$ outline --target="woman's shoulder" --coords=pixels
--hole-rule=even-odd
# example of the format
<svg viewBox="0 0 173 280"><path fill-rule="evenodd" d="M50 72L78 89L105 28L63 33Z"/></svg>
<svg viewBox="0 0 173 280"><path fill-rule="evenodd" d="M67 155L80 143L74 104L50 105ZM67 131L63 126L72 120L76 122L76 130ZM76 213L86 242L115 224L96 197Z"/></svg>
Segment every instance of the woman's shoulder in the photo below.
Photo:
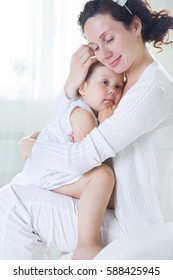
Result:
<svg viewBox="0 0 173 280"><path fill-rule="evenodd" d="M172 79L169 75L159 63L155 59L145 70L134 86L129 89L125 94L121 100L119 106L122 104L121 109L125 111L132 106L132 110L138 110L140 107L140 110L145 110L149 105L153 111L159 110L162 112L168 113L173 112L173 83Z"/></svg>
<svg viewBox="0 0 173 280"><path fill-rule="evenodd" d="M166 95L167 97L172 96L173 96L173 80L171 77L162 66L155 58L152 63L148 65L143 73L137 82L131 90L131 93L134 94L138 91L139 93L139 90L141 94L147 95L156 93L158 95Z"/></svg>
<svg viewBox="0 0 173 280"><path fill-rule="evenodd" d="M165 85L172 88L173 90L173 80L169 73L165 70L163 66L155 59L153 59L153 62L149 65L148 66L144 72L142 79L142 80L147 81L147 83L158 86L159 86L163 87L161 86Z"/></svg>

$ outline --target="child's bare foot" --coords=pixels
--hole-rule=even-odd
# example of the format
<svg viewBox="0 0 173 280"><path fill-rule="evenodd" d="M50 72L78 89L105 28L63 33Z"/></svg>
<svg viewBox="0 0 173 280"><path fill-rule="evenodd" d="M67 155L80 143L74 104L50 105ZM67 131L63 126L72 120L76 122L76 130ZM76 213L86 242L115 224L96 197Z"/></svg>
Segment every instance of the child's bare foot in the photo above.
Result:
<svg viewBox="0 0 173 280"><path fill-rule="evenodd" d="M83 246L79 247L79 245L75 250L72 257L73 260L89 260L94 258L102 249L102 247L98 245L93 245L95 246L91 245L93 246Z"/></svg>

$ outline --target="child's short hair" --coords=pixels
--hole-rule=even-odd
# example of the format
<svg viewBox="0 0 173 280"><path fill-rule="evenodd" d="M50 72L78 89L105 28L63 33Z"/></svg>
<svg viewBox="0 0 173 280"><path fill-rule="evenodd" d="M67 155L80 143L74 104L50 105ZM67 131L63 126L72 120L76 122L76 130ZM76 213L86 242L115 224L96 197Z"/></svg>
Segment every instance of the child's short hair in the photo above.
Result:
<svg viewBox="0 0 173 280"><path fill-rule="evenodd" d="M101 66L105 66L105 65L98 61L97 61L92 64L91 65L88 71L87 75L85 79L85 81L87 81L95 69L96 67Z"/></svg>

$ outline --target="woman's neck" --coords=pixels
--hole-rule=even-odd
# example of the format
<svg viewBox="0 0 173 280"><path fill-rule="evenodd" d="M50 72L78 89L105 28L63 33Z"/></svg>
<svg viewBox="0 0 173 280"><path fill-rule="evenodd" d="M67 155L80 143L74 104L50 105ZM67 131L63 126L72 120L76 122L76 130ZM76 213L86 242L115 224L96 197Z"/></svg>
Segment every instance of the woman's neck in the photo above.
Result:
<svg viewBox="0 0 173 280"><path fill-rule="evenodd" d="M147 67L147 66L153 62L153 58L152 57L146 48L145 48L143 53L139 58L130 68L126 73L126 77L127 81L124 91L124 94L136 83Z"/></svg>

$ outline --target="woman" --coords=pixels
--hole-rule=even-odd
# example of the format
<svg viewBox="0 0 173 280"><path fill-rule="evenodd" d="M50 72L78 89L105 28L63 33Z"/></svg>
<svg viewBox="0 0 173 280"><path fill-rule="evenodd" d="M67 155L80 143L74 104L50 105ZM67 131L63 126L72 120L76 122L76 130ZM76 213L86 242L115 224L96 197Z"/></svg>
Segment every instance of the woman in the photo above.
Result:
<svg viewBox="0 0 173 280"><path fill-rule="evenodd" d="M173 29L173 17L166 11L154 14L144 0L128 0L123 7L111 0L96 0L87 2L79 18L79 22L88 42L88 46L83 46L79 48L72 58L70 74L64 87L67 93L72 92L75 96L77 90L84 80L89 67L92 63L94 55L104 64L118 73L126 72L127 81L124 94L114 115L97 127L83 140L79 143L65 145L51 146L46 145L43 141L33 146L32 158L36 159L40 155L39 165L63 172L67 170L71 173L84 173L101 164L106 159L112 156L116 177L116 203L115 212L107 210L100 234L101 242L105 245L124 234L145 226L173 220L173 190L172 186L173 164L173 143L172 139L173 131L173 81L158 63L149 53L146 47L145 42L154 42L155 47L167 43L166 38L169 29ZM0 238L0 250L1 258L29 258L33 259L42 258L44 245L56 247L63 251L69 251L75 249L76 239L76 217L78 201L71 198L37 189L33 185L25 188L21 185L10 184L1 190L0 197L0 221L3 228Z"/></svg>

